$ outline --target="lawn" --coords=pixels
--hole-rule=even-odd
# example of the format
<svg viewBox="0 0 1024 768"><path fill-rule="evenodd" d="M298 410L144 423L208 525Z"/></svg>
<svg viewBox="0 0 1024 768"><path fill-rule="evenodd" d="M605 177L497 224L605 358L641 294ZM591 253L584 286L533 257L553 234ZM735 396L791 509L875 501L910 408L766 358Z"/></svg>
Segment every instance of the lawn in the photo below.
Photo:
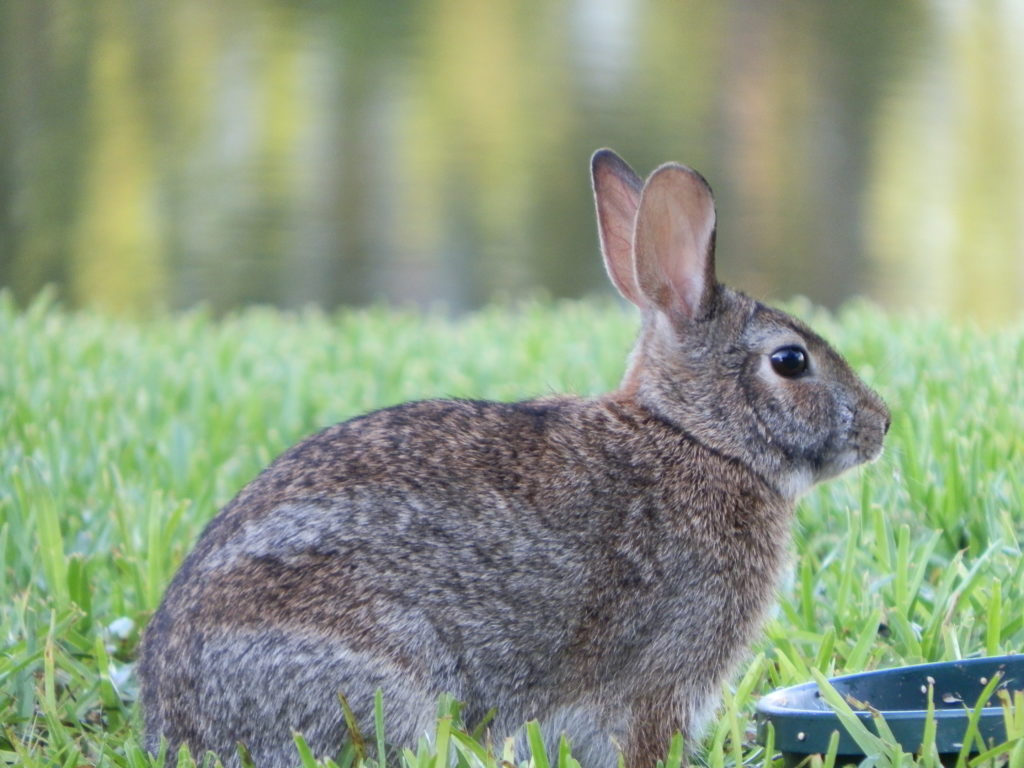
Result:
<svg viewBox="0 0 1024 768"><path fill-rule="evenodd" d="M201 311L134 322L63 310L44 297L22 311L0 294L0 638L0 764L36 766L145 766L159 763L141 752L132 663L140 633L174 570L210 517L279 452L309 432L372 408L431 395L513 399L551 392L596 393L615 386L636 328L636 315L610 302L550 303L491 308L459 319L379 309L332 314L251 309L219 319ZM720 719L693 758L712 767L773 762L751 739L751 711L759 693L811 679L813 669L829 675L891 665L1020 651L1024 646L1024 323L980 330L964 322L891 316L859 304L832 316L798 304L792 307L834 343L890 404L894 423L881 461L813 491L800 503L792 569L780 590L779 606L738 680L726 691ZM473 748L442 719L436 745L472 761ZM408 761L425 766L433 760L426 752Z"/></svg>

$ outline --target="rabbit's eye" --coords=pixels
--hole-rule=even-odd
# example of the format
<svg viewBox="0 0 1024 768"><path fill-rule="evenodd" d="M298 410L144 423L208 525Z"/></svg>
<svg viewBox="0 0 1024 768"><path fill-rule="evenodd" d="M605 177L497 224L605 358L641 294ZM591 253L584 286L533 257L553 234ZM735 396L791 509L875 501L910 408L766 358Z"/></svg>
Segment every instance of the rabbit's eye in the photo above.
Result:
<svg viewBox="0 0 1024 768"><path fill-rule="evenodd" d="M769 358L773 369L778 375L788 378L797 378L806 372L808 367L808 354L804 349L798 346L785 346L774 351Z"/></svg>

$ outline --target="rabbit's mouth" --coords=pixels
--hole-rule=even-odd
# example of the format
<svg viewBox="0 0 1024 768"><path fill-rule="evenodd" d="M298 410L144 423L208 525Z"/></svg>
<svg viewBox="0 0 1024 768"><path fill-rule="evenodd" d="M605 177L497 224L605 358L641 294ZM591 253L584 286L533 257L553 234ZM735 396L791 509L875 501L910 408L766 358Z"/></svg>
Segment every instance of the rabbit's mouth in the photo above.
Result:
<svg viewBox="0 0 1024 768"><path fill-rule="evenodd" d="M859 412L854 422L853 442L857 449L859 456L859 463L868 463L873 462L879 458L883 452L884 440L890 425L890 418L887 411L876 411L872 409Z"/></svg>
<svg viewBox="0 0 1024 768"><path fill-rule="evenodd" d="M815 482L822 482L836 477L866 461L861 451L855 447L850 447L839 452L829 461L823 464L816 473Z"/></svg>
<svg viewBox="0 0 1024 768"><path fill-rule="evenodd" d="M815 475L815 482L821 482L838 476L847 471L863 464L874 463L883 453L883 440L885 432L885 425L881 423L877 425L859 425L855 422L845 446L817 468Z"/></svg>
<svg viewBox="0 0 1024 768"><path fill-rule="evenodd" d="M878 459L883 453L884 445L883 440L880 438L876 440L865 450L860 450L860 463L872 463Z"/></svg>
<svg viewBox="0 0 1024 768"><path fill-rule="evenodd" d="M826 474L820 480L828 479L863 464L873 463L880 457L883 451L883 440L886 429L884 424L872 425L859 425L855 423L851 436L849 446L838 453L826 469Z"/></svg>

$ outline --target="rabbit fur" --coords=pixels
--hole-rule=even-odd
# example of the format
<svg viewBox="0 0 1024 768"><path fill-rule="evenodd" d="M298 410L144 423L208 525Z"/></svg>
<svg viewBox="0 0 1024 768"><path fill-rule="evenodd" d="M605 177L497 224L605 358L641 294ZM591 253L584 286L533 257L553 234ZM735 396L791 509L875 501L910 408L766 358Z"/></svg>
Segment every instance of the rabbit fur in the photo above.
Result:
<svg viewBox="0 0 1024 768"><path fill-rule="evenodd" d="M390 407L326 429L285 452L214 517L177 573L144 636L138 667L148 749L187 744L195 755L211 749L236 766L236 743L244 743L258 768L278 768L299 762L291 734L301 731L317 756L335 756L346 734L337 693L344 692L360 724L372 733L373 692L382 689L389 743L413 747L434 725L438 695L446 691L462 701L470 728L496 706L491 735L522 739L522 723L537 718L551 746L564 732L584 768L613 768L620 749L629 768L653 768L676 731L695 739L718 703L718 690L758 630L787 556L794 501L811 485L878 456L890 421L886 407L828 344L799 321L716 282L714 269L715 213L711 190L699 174L679 164L663 164L644 182L610 149L593 155L592 171L602 253L611 282L641 311L642 327L619 389L598 398L546 397L514 404L438 399Z"/></svg>

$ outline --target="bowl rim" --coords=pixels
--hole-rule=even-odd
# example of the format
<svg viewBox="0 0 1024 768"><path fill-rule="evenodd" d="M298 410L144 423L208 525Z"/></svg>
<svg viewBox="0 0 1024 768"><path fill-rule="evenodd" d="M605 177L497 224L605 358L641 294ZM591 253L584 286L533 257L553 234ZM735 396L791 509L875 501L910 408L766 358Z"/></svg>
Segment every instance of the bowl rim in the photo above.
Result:
<svg viewBox="0 0 1024 768"><path fill-rule="evenodd" d="M1024 654L1015 653L998 656L978 657L967 659L899 666L863 672L847 674L827 679L829 683L878 677L882 678L898 673L926 673L956 666L989 666L1000 663L1024 660ZM830 707L826 709L811 709L781 705L778 701L796 693L818 688L818 683L811 681L773 691L762 696L756 704L757 715L767 716L786 716L825 720L837 718L836 712ZM887 721L913 719L919 719L927 716L927 709L876 709ZM966 711L972 711L974 707L965 704L964 708L950 709L934 709L933 714L936 719L963 717ZM995 714L1002 715L1002 706L989 706L981 708L981 717L989 717ZM872 712L867 710L853 710L859 717L872 718Z"/></svg>

